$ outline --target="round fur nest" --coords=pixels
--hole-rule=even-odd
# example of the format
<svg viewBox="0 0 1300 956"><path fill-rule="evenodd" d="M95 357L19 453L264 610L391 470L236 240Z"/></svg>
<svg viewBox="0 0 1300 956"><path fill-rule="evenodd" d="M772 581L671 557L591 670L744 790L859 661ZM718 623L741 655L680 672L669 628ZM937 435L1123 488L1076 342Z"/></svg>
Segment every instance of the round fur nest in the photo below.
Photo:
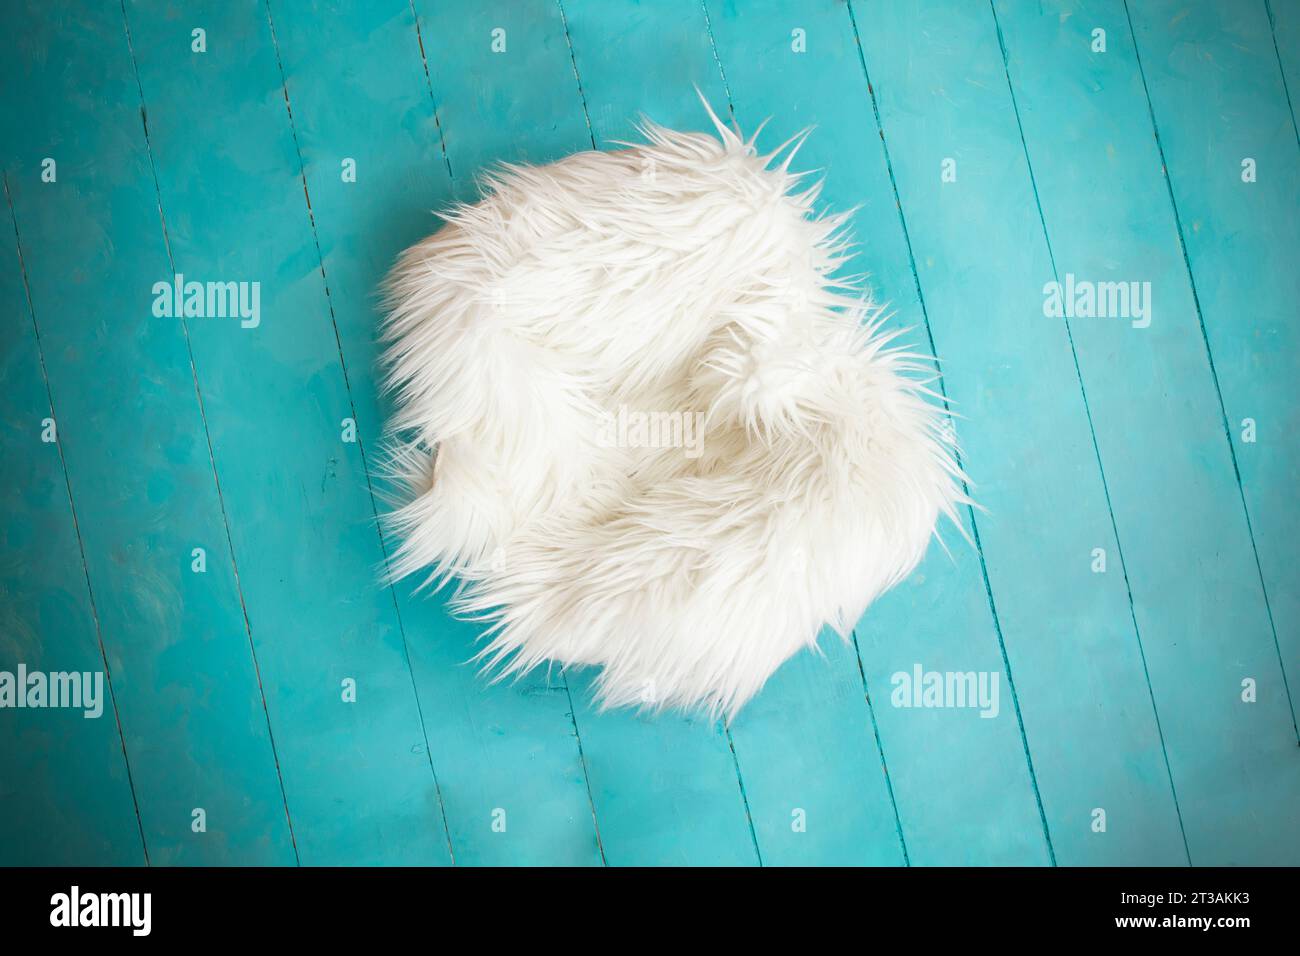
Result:
<svg viewBox="0 0 1300 956"><path fill-rule="evenodd" d="M600 666L596 692L603 704L665 706L735 713L793 653L814 645L824 625L846 636L871 601L906 576L922 558L940 513L955 519L955 505L966 500L945 414L925 384L929 359L891 347L878 310L852 282L831 278L847 258L846 215L817 215L813 206L820 184L804 188L788 166L801 138L766 155L714 118L719 137L644 125L646 143L615 152L583 152L542 167L504 166L485 176L483 200L452 209L440 231L404 253L386 283L385 368L396 406L390 467L407 491L389 522L400 541L391 568L396 578L427 568L431 582L460 579L453 609L490 623L479 659L500 678L549 663Z"/></svg>

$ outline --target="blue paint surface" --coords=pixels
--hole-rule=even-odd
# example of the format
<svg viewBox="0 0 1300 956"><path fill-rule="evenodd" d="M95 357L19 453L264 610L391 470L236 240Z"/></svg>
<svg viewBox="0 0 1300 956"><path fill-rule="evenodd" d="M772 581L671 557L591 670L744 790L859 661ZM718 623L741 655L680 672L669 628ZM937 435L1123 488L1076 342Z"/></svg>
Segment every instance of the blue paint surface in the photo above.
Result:
<svg viewBox="0 0 1300 956"><path fill-rule="evenodd" d="M1300 523L1296 402L1300 169L1300 16L1294 3L811 0L531 0L527 2L283 0L128 3L6 11L0 68L5 199L0 315L0 668L103 674L102 717L71 709L0 709L0 864L1188 864L1299 863ZM634 138L637 119L707 130L695 88L748 132L771 116L761 147L816 125L797 165L824 171L828 207L855 207L860 270L918 351L936 356L979 508L960 515L972 546L950 527L914 575L870 608L851 637L790 661L734 722L595 711L588 673L551 673L490 687L467 666L477 631L409 583L386 588L375 462L388 404L377 389L374 288L398 251L436 228L435 209L476 196L476 176L495 161L540 162ZM155 317L153 285L177 272L197 281L258 281L261 320ZM1045 286L1067 280L1149 283L1149 318L1044 315ZM997 709L913 706L900 674L975 673L999 688Z"/></svg>

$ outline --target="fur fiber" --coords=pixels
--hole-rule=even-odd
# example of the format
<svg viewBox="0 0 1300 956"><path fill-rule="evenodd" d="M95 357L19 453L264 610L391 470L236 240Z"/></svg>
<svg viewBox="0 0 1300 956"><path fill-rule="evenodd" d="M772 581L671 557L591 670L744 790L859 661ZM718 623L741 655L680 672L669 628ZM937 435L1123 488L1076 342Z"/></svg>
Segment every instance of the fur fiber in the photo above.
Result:
<svg viewBox="0 0 1300 956"><path fill-rule="evenodd" d="M893 347L880 313L855 282L837 277L849 251L844 215L818 215L813 208L821 183L808 186L788 168L803 136L765 156L711 113L718 137L643 125L646 143L617 152L583 152L542 167L503 166L484 176L482 201L450 210L440 231L404 253L385 284L385 373L395 397L390 470L403 486L402 504L387 520L400 542L391 565L395 578L426 569L433 584L459 579L453 609L489 624L478 660L498 678L550 664L600 666L596 692L602 703L735 713L793 653L815 646L824 625L846 636L872 600L906 576L922 558L938 519L966 501L946 413L935 404L930 359ZM637 425L658 413L660 422L703 422L693 453L665 424L656 446Z"/></svg>

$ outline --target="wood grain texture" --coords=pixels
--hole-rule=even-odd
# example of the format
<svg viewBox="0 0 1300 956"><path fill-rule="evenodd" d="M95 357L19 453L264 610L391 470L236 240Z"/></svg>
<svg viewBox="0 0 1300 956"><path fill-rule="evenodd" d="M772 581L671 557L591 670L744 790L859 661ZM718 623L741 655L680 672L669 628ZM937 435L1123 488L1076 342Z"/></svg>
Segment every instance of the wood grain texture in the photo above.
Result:
<svg viewBox="0 0 1300 956"><path fill-rule="evenodd" d="M1201 519L1189 523L1202 536L1188 543L1162 535L1168 551L1201 558L1177 585L1186 595L1180 610L1204 611L1194 619L1173 615L1183 630L1162 663L1188 711L1187 772L1198 780L1195 809L1204 814L1200 860L1207 863L1290 862L1300 846L1300 819L1292 812L1300 786L1294 695L1300 678L1300 594L1294 570L1300 551L1300 521L1293 503L1300 458L1294 438L1300 419L1290 394L1296 366L1299 281L1294 265L1300 242L1295 197L1300 194L1300 159L1266 10L1255 4L1181 6L1156 3L1130 6L1130 20L1166 181L1169 214L1178 235L1196 335L1209 367L1209 385L1184 383L1216 439L1208 453L1189 462L1190 470L1212 467L1216 485L1228 485L1227 501L1169 501ZM1243 704L1241 684L1248 679L1257 687L1257 703ZM1243 181L1243 159L1254 159L1256 181ZM1254 442L1246 438L1247 418L1255 422ZM1156 517L1175 522L1172 512L1154 509ZM1197 662L1197 675L1186 674L1188 657ZM1234 806L1231 822L1223 820L1223 807ZM1232 754L1226 773L1222 754Z"/></svg>
<svg viewBox="0 0 1300 956"><path fill-rule="evenodd" d="M0 48L5 203L0 278L0 472L8 497L0 528L0 669L110 670L116 698L95 721L73 710L0 710L0 863L309 864L1184 864L1300 862L1294 696L1300 691L1296 414L1287 389L1297 364L1300 10L1294 0L1217 2L773 0L375 0L134 1L5 11ZM490 686L468 664L478 631L411 582L385 587L380 462L387 402L378 389L375 287L398 251L437 228L436 210L478 196L476 177L495 162L539 162L636 138L638 116L689 129L710 128L695 89L748 132L770 116L760 148L816 125L795 166L825 173L824 206L856 209L859 270L919 351L936 354L980 510L962 514L971 545L949 527L914 575L868 610L849 643L823 634L824 656L798 655L730 726L685 716L596 712L587 673L559 671ZM261 319L153 316L152 285L176 272L196 281L259 282ZM1043 315L1044 284L1076 279L1151 282L1152 321ZM997 676L1000 708L897 706L896 677L916 668ZM60 444L40 441L52 399ZM41 182L44 158L57 158L57 181Z"/></svg>
<svg viewBox="0 0 1300 956"><path fill-rule="evenodd" d="M6 140L23 148L7 170L51 391L57 396L60 432L103 641L117 696L151 863L293 863L294 854L229 554L182 324L155 320L151 313L153 283L170 275L147 152L142 135L139 97L119 10L109 5L75 13L38 6L6 34L23 37L23 54L12 66L30 71L21 84L36 95L13 98ZM57 182L41 183L41 158L59 160ZM207 572L191 572L193 548L207 549ZM206 812L207 832L193 831L195 809ZM87 775L82 784L88 791L106 785ZM25 720L49 715L28 710Z"/></svg>
<svg viewBox="0 0 1300 956"><path fill-rule="evenodd" d="M444 77L481 76L488 28L467 16L422 18L419 32L408 0L365 5L275 0L271 6L295 119L334 318L371 475L374 481L385 412L377 381L376 286L398 253L440 225L433 212L450 203L457 182L472 190L480 133L506 134L533 148L546 148L546 135L557 124L552 111L536 111L543 125L522 137L513 117L467 114L467 88L444 89ZM562 681L538 673L516 684L490 686L465 662L473 655L477 627L452 619L443 607L444 596L417 592L415 580L394 587L455 858L458 864L599 864L600 856L568 695ZM527 56L494 82L474 81L476 96L491 97L493 90L524 89L537 64ZM344 181L342 163L356 161L356 182ZM434 110L450 94L461 110ZM504 830L492 828L496 810L504 812ZM568 81L563 61L557 60L557 81ZM569 119L582 129L581 111L574 107ZM505 152L499 158L526 158Z"/></svg>
<svg viewBox="0 0 1300 956"><path fill-rule="evenodd" d="M393 601L375 580L383 559L358 442L344 440L344 423L353 413L322 276L277 54L264 4L185 5L183 15L163 4L139 3L128 9L174 269L202 282L219 279L260 283L262 317L256 328L210 316L191 323L193 348L248 616L278 750L288 806L303 863L439 863L450 859L439 801ZM207 53L195 54L189 41L191 24L207 31ZM222 103L230 120L220 125L203 120L210 103ZM355 703L344 699L344 681L355 681Z"/></svg>
<svg viewBox="0 0 1300 956"><path fill-rule="evenodd" d="M978 4L963 9L966 21L955 24L933 5L902 23L886 20L887 29L913 39L900 50L866 36L883 25L877 7L857 6L886 134L896 149L896 172L914 243L915 262L944 369L962 419L958 424L979 501L989 510L977 518L983 552L1020 703L1054 852L1059 863L1185 862L1178 819L1134 628L1103 475L1094 444L1087 392L1080 385L1069 323L1043 316L1043 285L1054 278L992 11ZM1106 813L1106 832L1093 832L1095 811ZM955 181L943 181L943 161L954 161ZM1110 745L1117 735L1131 742L1122 754ZM1105 572L1096 573L1096 549L1105 552ZM1097 708L1098 694L1105 694L1115 706Z"/></svg>
<svg viewBox="0 0 1300 956"><path fill-rule="evenodd" d="M15 675L20 664L34 671L103 672L104 663L61 452L57 443L43 440L52 421L57 423L44 375L42 358L25 286L12 215L0 275L0 307L6 318L0 325L0 426L5 454L0 457L0 482L7 491L6 520L0 528L0 670ZM114 706L104 686L97 716L86 718L84 710L66 709L31 720L27 712L5 708L0 716L0 817L5 823L0 863L8 865L76 864L133 865L144 861L144 851Z"/></svg>

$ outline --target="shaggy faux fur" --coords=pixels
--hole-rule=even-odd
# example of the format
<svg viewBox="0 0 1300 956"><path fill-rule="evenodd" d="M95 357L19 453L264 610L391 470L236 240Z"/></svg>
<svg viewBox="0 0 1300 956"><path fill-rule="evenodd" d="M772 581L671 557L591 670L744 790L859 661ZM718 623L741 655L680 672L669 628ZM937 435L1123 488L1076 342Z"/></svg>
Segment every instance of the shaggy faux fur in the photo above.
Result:
<svg viewBox="0 0 1300 956"><path fill-rule="evenodd" d="M401 542L392 561L396 577L427 569L434 583L459 577L456 610L492 622L479 660L501 677L549 663L601 666L597 692L605 705L677 706L732 713L757 692L782 661L815 643L824 624L846 635L872 600L906 576L921 559L940 513L953 518L963 495L946 417L923 382L928 360L889 346L879 312L852 283L830 278L847 258L846 215L818 216L812 208L821 184L805 188L788 168L801 137L765 156L714 117L719 137L644 126L647 143L616 152L583 152L543 167L504 166L486 176L482 201L453 208L439 232L404 253L386 284L386 381L396 392L392 469L409 492L390 522Z"/></svg>

